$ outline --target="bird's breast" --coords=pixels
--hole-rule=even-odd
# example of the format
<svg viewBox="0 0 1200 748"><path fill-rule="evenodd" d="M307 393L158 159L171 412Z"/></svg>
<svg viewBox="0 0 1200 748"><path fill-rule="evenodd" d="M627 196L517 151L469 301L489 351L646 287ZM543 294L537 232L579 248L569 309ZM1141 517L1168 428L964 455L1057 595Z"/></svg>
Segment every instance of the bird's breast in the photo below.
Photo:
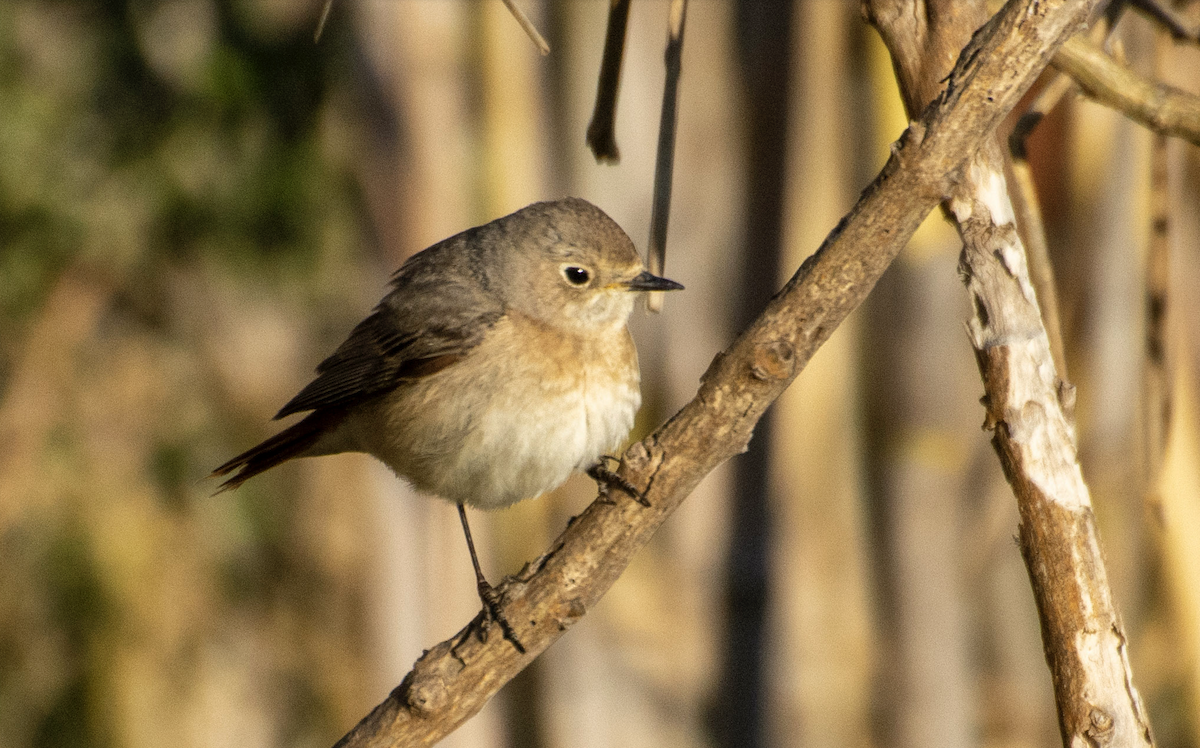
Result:
<svg viewBox="0 0 1200 748"><path fill-rule="evenodd" d="M595 463L600 456L618 449L631 429L641 400L636 349L624 324L596 336L565 333L521 316L509 316L497 323L486 338L459 363L397 391L387 412L389 423L370 428L378 446L370 451L421 489L453 501L492 509L538 495L559 486L574 472Z"/></svg>

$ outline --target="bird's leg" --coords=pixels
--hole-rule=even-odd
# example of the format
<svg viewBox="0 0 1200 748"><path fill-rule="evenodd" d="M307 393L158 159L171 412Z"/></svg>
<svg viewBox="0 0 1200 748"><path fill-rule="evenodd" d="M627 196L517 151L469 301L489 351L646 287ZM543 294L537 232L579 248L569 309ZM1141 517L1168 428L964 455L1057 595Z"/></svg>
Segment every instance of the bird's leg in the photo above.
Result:
<svg viewBox="0 0 1200 748"><path fill-rule="evenodd" d="M619 465L621 460L611 455L602 455L599 462L587 469L586 474L597 482L600 496L608 500L610 488L615 487L631 495L642 506L649 507L650 503L639 489L626 479L607 467L606 462L611 460Z"/></svg>
<svg viewBox="0 0 1200 748"><path fill-rule="evenodd" d="M520 653L524 654L526 650L517 637L514 630L502 612L500 605L501 600L497 592L487 581L483 574L477 555L467 518L464 504L458 502L457 506L476 577L477 589L484 607L485 618L484 623L485 628L493 621L499 624L505 638L509 640Z"/></svg>

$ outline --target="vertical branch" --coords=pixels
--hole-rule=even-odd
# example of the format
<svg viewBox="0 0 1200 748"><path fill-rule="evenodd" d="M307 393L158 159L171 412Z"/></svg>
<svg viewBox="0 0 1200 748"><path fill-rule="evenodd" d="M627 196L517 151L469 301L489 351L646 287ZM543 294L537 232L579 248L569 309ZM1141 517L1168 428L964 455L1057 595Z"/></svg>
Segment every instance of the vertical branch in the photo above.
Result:
<svg viewBox="0 0 1200 748"><path fill-rule="evenodd" d="M665 56L666 72L657 148L650 232L648 248L648 263L650 272L660 276L664 270L667 233L670 210L677 117L678 84L681 73L682 48L686 18L687 0L672 0L669 16L669 33ZM651 292L647 302L648 308L655 312L661 311L663 303L663 292Z"/></svg>
<svg viewBox="0 0 1200 748"><path fill-rule="evenodd" d="M1054 272L1033 176L1027 158L1026 139L1042 120L1073 87L1073 83L1067 75L1058 73L1019 119L1009 138L1009 150L1011 161L1013 204L1018 230L1027 250L1031 279L1040 307L1043 321L1050 343L1050 349L1058 376L1064 382L1069 381Z"/></svg>
<svg viewBox="0 0 1200 748"><path fill-rule="evenodd" d="M1089 745L1153 746L1145 710L1132 683L1125 632L1110 591L1089 494L1078 463L1074 426L1066 414L1073 406L1073 390L1057 377L1049 341L1028 268L1025 249L1016 231L1000 147L993 139L984 144L953 185L944 208L956 222L964 244L959 268L975 313L968 326L985 387L986 427L993 431L993 443L1018 502L1020 542L1041 619L1044 649L1052 674L1064 746ZM949 71L947 48L968 47L984 13L982 3L932 2L928 12L919 13L904 0L871 0L868 12L890 49L910 117L923 109ZM957 85L951 75L946 90Z"/></svg>
<svg viewBox="0 0 1200 748"><path fill-rule="evenodd" d="M1167 136L1163 133L1156 133L1152 140L1150 186L1150 231L1145 278L1145 340L1142 391L1142 420L1144 444L1144 462L1143 489L1147 495L1156 490L1159 484L1167 438L1171 429L1172 395L1173 382L1167 320L1170 279L1170 240L1171 226ZM1165 72L1165 58L1170 45L1169 30L1160 30L1156 36L1156 67L1159 73Z"/></svg>
<svg viewBox="0 0 1200 748"><path fill-rule="evenodd" d="M592 118L588 126L585 139L598 162L619 162L619 151L615 138L615 126L616 106L630 4L630 0L611 0L596 97Z"/></svg>
<svg viewBox="0 0 1200 748"><path fill-rule="evenodd" d="M1078 464L1074 427L1067 415L1073 402L1073 390L1055 376L1050 347L1029 275L1023 247L1013 227L1011 207L1005 189L999 148L982 150L951 197L950 207L965 242L960 268L976 313L969 331L985 385L986 424L993 432L993 443L1018 501L1020 546L1030 575L1041 621L1045 654L1052 673L1064 746L1092 743L1132 746L1153 746L1144 706L1132 684L1125 633L1109 586L1089 493Z"/></svg>

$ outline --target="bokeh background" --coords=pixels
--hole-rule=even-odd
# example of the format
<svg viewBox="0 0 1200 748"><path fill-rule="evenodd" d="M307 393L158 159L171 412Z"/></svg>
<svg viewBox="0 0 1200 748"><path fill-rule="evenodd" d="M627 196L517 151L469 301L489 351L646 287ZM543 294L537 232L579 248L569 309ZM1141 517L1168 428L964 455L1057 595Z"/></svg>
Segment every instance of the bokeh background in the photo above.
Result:
<svg viewBox="0 0 1200 748"><path fill-rule="evenodd" d="M419 248L537 200L575 194L601 205L645 248L666 39L666 0L633 2L618 112L619 165L596 165L584 145L609 6L604 0L520 1L554 49L542 58L498 0L337 0L319 44L313 41L321 0L8 0L0 6L0 747L329 746L389 692L425 648L454 634L479 608L454 506L417 495L370 458L350 455L296 462L214 498L210 469L278 429L268 419L381 296L390 272ZM1015 541L1016 509L981 426L981 386L966 335L955 234L936 214L759 427L749 452L711 474L599 605L444 746L568 746L1056 746L1059 740L1033 600ZM1080 446L1137 680L1163 748L1200 746L1200 151L1175 141L1166 145L1172 266L1166 378L1145 363L1153 136L1108 110L1070 95L1031 138L1031 157L1055 261L1070 379L1077 384ZM849 0L693 0L688 11L667 274L688 286L657 315L634 313L645 383L642 435L691 398L702 371L850 208L906 125L885 50ZM576 479L546 498L472 519L492 579L538 555L595 494L587 479ZM1200 90L1200 50L1163 41L1145 19L1129 14L1116 29L1117 50L1135 69ZM1152 432L1168 391L1172 419L1163 452Z"/></svg>

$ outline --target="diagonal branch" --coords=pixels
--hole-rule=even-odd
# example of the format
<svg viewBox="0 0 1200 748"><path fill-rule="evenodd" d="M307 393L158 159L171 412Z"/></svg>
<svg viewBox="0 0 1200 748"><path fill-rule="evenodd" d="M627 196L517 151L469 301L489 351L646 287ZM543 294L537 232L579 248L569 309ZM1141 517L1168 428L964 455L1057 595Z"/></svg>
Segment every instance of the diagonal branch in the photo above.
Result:
<svg viewBox="0 0 1200 748"><path fill-rule="evenodd" d="M1135 121L1156 131L1186 139L1193 144L1200 145L1200 97L1144 77L1117 62L1099 48L1082 37L1074 37L1061 47L1053 59L1053 65L1073 78L1087 96L1106 106L1118 110Z"/></svg>
<svg viewBox="0 0 1200 748"><path fill-rule="evenodd" d="M1130 4L1158 23L1176 40L1193 42L1200 41L1200 32L1192 28L1169 7L1156 0L1130 0Z"/></svg>
<svg viewBox="0 0 1200 748"><path fill-rule="evenodd" d="M333 0L326 0L322 8L314 33L314 44L319 43L328 19L330 12L332 8Z"/></svg>
<svg viewBox="0 0 1200 748"><path fill-rule="evenodd" d="M505 614L528 651L523 656L498 634L483 639L479 616L454 638L428 650L396 689L337 744L345 748L428 745L439 740L479 710L491 696L597 602L659 526L711 469L745 449L761 415L804 367L823 342L867 294L928 213L948 193L953 175L1026 91L1060 44L1080 27L1096 0L1011 0L963 53L941 96L906 131L883 170L847 215L747 330L712 362L694 399L649 437L632 446L625 454L621 474L643 490L652 505L648 508L623 495L613 503L595 502L570 524L549 552L500 586Z"/></svg>
<svg viewBox="0 0 1200 748"><path fill-rule="evenodd" d="M549 54L551 50L549 45L525 13L515 4L514 0L502 0L503 3L523 30L538 49L543 56Z"/></svg>

